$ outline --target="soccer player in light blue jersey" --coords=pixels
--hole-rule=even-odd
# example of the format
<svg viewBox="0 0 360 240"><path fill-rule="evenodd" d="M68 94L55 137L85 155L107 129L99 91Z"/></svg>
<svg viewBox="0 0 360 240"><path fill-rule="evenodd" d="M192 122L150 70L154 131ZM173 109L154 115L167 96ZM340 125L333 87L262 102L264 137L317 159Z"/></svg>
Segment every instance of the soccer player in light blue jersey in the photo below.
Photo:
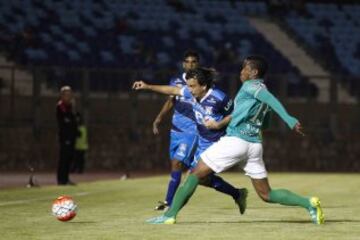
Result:
<svg viewBox="0 0 360 240"><path fill-rule="evenodd" d="M243 84L236 97L234 102L235 106L231 116L231 120L226 130L226 135L203 152L196 167L188 177L184 183L176 192L171 208L161 216L150 219L146 222L154 224L172 224L176 223L176 218L179 212L192 196L196 189L200 180L211 174L222 172L240 162L244 162L244 170L247 176L249 176L256 191L259 197L266 202L271 203L277 203L288 206L297 206L305 208L309 213L312 220L315 224L324 224L324 215L321 207L319 198L315 197L303 197L285 189L272 189L268 181L266 169L263 160L263 155L261 131L270 108L278 114L287 124L290 128L302 135L302 127L299 121L287 113L285 109L279 101L267 90L263 80L265 74L267 70L267 63L262 57L250 56L244 60L240 76L240 78Z"/></svg>
<svg viewBox="0 0 360 240"><path fill-rule="evenodd" d="M189 168L193 159L193 154L197 144L197 132L194 115L191 104L187 103L182 97L176 96L169 96L153 123L153 132L155 135L159 134L159 126L166 114L167 114L174 108L174 112L172 118L172 124L170 132L170 144L169 151L170 149L171 168L170 179L167 190L165 201L159 201L157 207L156 205L155 210L163 210L171 205L174 195L181 181L182 171L183 167ZM186 85L186 81L185 76L187 72L198 67L200 59L199 54L193 51L187 51L184 55L182 65L184 72L176 76L171 78L169 85L181 87Z"/></svg>
<svg viewBox="0 0 360 240"><path fill-rule="evenodd" d="M149 85L141 81L135 82L133 88L137 90L146 89L170 95L179 96L183 99L184 103L190 104L194 113L198 135L198 139L195 157L195 161L192 163L192 167L196 166L196 163L201 153L224 135L226 127L230 120L230 114L232 110L232 102L225 93L213 86L214 74L212 70L201 68L197 68L197 69L186 72L187 86L173 86ZM246 206L247 188L238 189L229 184L220 177L213 174L211 174L200 181L200 184L209 187L211 187L218 191L226 194L232 196L239 208L241 215L245 212Z"/></svg>

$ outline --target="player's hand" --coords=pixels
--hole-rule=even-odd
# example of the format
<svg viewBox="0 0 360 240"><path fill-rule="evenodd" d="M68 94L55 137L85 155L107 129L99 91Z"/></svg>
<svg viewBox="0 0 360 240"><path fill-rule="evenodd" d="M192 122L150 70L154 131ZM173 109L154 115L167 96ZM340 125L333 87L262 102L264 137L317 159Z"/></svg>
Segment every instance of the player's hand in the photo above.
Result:
<svg viewBox="0 0 360 240"><path fill-rule="evenodd" d="M161 122L161 119L157 118L156 118L153 123L153 133L154 135L158 135L159 133L159 126Z"/></svg>
<svg viewBox="0 0 360 240"><path fill-rule="evenodd" d="M208 129L215 130L219 129L219 125L218 122L214 121L216 120L210 119L209 120L205 120L204 122L204 126Z"/></svg>
<svg viewBox="0 0 360 240"><path fill-rule="evenodd" d="M305 136L305 134L304 134L302 125L301 125L299 121L298 123L295 124L297 125L295 125L293 130L295 131L302 136Z"/></svg>
<svg viewBox="0 0 360 240"><path fill-rule="evenodd" d="M147 89L147 85L148 86L145 82L141 81L138 81L134 82L134 83L132 87L132 89L136 90Z"/></svg>

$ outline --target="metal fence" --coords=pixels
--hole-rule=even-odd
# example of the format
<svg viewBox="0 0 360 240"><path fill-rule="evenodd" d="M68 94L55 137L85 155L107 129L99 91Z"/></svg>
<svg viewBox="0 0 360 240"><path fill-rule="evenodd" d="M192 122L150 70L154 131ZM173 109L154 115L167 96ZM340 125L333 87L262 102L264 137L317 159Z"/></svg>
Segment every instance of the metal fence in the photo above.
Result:
<svg viewBox="0 0 360 240"><path fill-rule="evenodd" d="M24 120L37 120L36 115L43 98L50 97L57 97L59 88L64 85L70 85L74 89L78 99L78 107L87 110L90 99L107 99L107 103L111 104L119 98L124 99L130 99L131 93L131 83L136 80L142 79L154 84L167 84L169 80L177 71L173 69L158 70L146 69L107 69L71 68L49 67L37 67L29 71L11 66L0 66L0 95L3 100L1 104L2 112L0 120L2 124L9 124ZM319 90L314 85L310 83L309 79L323 79L327 81L328 77L320 76L309 76L305 78L284 73L284 74L271 75L267 76L267 85L274 94L284 103L300 103L311 105L319 102L317 99ZM332 110L333 114L337 115L336 111L341 103L338 98L336 89L344 85L348 92L351 92L354 97L359 96L360 87L359 85L360 79L352 78L344 76L334 76L329 82L327 102L321 101ZM241 85L238 72L220 72L216 85L233 97ZM26 104L31 104L32 114L21 114L21 102L23 98L27 99ZM353 106L357 106L354 102Z"/></svg>

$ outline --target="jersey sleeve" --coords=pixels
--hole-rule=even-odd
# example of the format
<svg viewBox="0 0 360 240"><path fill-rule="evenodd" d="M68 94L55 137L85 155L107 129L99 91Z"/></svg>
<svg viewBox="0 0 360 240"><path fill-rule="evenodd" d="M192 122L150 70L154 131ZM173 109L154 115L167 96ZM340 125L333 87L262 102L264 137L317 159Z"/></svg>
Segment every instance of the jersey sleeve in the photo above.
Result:
<svg viewBox="0 0 360 240"><path fill-rule="evenodd" d="M283 106L278 100L278 99L271 94L266 88L262 88L264 89L260 89L258 93L255 96L256 98L262 102L266 103L268 105L284 120L292 130L298 121L297 119L289 115L288 113Z"/></svg>
<svg viewBox="0 0 360 240"><path fill-rule="evenodd" d="M181 88L180 92L181 96L185 97L183 98L189 100L193 99L193 96L187 86L185 86Z"/></svg>
<svg viewBox="0 0 360 240"><path fill-rule="evenodd" d="M176 78L171 78L168 85L171 86L176 86Z"/></svg>

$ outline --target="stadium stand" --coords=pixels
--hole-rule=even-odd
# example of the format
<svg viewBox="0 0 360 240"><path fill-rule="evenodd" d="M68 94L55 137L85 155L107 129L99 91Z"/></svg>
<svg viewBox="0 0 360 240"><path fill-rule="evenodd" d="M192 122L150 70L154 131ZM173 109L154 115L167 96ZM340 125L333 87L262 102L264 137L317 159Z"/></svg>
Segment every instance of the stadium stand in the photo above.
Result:
<svg viewBox="0 0 360 240"><path fill-rule="evenodd" d="M312 52L314 56L325 63L327 68L331 70L333 73L347 75L355 77L360 76L360 33L359 29L360 21L360 5L355 3L351 4L321 3L314 2L312 3L307 3L301 11L292 9L285 13L287 25L299 40L306 45L308 49ZM359 84L356 78L343 78L343 83L347 85L349 90L353 94L359 93Z"/></svg>
<svg viewBox="0 0 360 240"><path fill-rule="evenodd" d="M26 36L15 42L15 48L21 48L12 58L19 63L34 66L52 66L100 68L141 69L151 66L151 70L167 69L176 69L177 65L173 59L178 59L187 48L197 49L201 53L205 65L214 65L220 72L231 73L237 73L242 58L249 54L257 54L266 56L271 64L271 74L287 73L291 76L300 76L290 83L292 89L304 89L310 84L306 79L301 77L299 71L251 26L244 15L267 16L267 5L261 1L243 1L239 2L223 1L193 0L184 2L159 0L151 1L89 1L62 1L48 0L44 1L17 0L0 2L0 25L4 33L16 36L23 32ZM302 91L289 91L294 96L301 95ZM274 78L272 84L278 84Z"/></svg>

